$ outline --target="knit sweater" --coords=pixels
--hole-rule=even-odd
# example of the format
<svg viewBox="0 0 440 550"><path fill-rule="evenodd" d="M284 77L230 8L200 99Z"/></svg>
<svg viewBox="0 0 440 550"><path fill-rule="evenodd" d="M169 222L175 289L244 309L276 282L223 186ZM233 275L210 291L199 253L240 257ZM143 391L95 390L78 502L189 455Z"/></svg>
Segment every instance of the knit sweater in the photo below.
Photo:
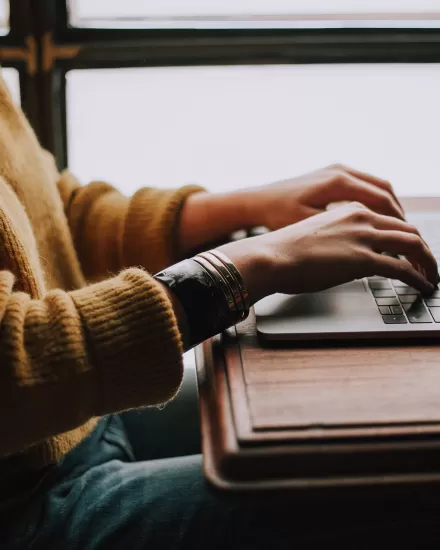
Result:
<svg viewBox="0 0 440 550"><path fill-rule="evenodd" d="M172 192L144 187L129 199L106 183L96 181L84 187L68 172L58 174L52 157L41 148L23 113L13 103L0 77L0 457L0 477L19 480L56 462L83 439L93 428L101 415L132 408L163 403L172 398L182 381L182 345L175 317L166 293L148 272L156 272L174 261L174 238L179 212L186 197L200 189L192 185ZM9 468L15 471L15 477L8 474ZM3 489L0 481L0 504Z"/></svg>

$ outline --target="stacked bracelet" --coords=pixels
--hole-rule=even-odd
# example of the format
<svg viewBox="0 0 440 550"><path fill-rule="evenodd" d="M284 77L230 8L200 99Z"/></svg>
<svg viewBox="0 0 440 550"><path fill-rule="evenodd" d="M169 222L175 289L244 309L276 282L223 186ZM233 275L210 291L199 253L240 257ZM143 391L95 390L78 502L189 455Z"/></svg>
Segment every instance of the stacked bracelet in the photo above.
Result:
<svg viewBox="0 0 440 550"><path fill-rule="evenodd" d="M228 257L216 249L209 252L202 253L189 260L185 260L157 274L155 278L167 286L177 297L186 315L190 336L187 346L192 347L204 340L223 331L233 325L244 320L249 315L249 304L248 293L241 275Z"/></svg>
<svg viewBox="0 0 440 550"><path fill-rule="evenodd" d="M232 303L231 313L235 317L232 324L243 321L247 317L249 313L248 294L241 276L233 264L226 255L217 250L211 250L211 251L198 254L194 260L202 264L221 287L228 303Z"/></svg>
<svg viewBox="0 0 440 550"><path fill-rule="evenodd" d="M243 279L241 275L238 270L233 263L225 254L218 250L212 250L209 252L222 261L226 267L227 267L234 277L237 285L238 285L242 302L242 306L245 312L245 318L248 316L250 308L249 294L246 287Z"/></svg>

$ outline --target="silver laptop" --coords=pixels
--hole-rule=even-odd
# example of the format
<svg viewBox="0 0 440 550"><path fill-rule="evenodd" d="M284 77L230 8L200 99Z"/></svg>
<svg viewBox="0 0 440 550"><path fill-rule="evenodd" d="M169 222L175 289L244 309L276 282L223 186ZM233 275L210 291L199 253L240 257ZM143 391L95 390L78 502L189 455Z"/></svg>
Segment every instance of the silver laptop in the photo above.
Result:
<svg viewBox="0 0 440 550"><path fill-rule="evenodd" d="M373 277L366 279L358 280L321 292L291 296L278 294L266 298L255 304L257 330L261 340L300 340L398 338L427 338L440 336L440 290L436 290L430 298L424 298L414 289L398 281L379 277ZM416 226L429 245L440 265L440 212L408 213L407 220Z"/></svg>

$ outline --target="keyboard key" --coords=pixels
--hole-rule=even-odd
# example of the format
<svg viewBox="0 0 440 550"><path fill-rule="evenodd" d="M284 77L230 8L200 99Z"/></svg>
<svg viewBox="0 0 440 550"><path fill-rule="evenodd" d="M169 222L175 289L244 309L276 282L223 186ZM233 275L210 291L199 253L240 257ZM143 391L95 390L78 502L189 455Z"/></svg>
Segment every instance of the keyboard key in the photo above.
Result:
<svg viewBox="0 0 440 550"><path fill-rule="evenodd" d="M440 290L438 289L436 289L430 296L430 298L440 298Z"/></svg>
<svg viewBox="0 0 440 550"><path fill-rule="evenodd" d="M418 292L417 290L410 287L398 287L394 290L396 291L398 295L409 295L418 294Z"/></svg>
<svg viewBox="0 0 440 550"><path fill-rule="evenodd" d="M387 280L373 280L369 281L369 287L373 290L387 289L391 289L391 283Z"/></svg>
<svg viewBox="0 0 440 550"><path fill-rule="evenodd" d="M396 296L394 290L392 289L384 290L386 289L373 289L372 292L374 297L379 298L392 298Z"/></svg>
<svg viewBox="0 0 440 550"><path fill-rule="evenodd" d="M403 314L403 310L401 306L391 306L390 309L392 314L397 315Z"/></svg>
<svg viewBox="0 0 440 550"><path fill-rule="evenodd" d="M437 298L427 298L426 297L425 302L428 307L440 307L440 298L436 299Z"/></svg>
<svg viewBox="0 0 440 550"><path fill-rule="evenodd" d="M398 302L397 298L376 298L376 302L378 306L395 306L399 305L399 300Z"/></svg>
<svg viewBox="0 0 440 550"><path fill-rule="evenodd" d="M407 320L405 316L403 315L383 315L382 317L385 324L407 324Z"/></svg>
<svg viewBox="0 0 440 550"><path fill-rule="evenodd" d="M368 277L368 281L387 280L385 277L379 276L370 276L372 277Z"/></svg>
<svg viewBox="0 0 440 550"><path fill-rule="evenodd" d="M440 308L434 308L430 309L430 310L432 317L433 315L434 320L436 323L440 323Z"/></svg>
<svg viewBox="0 0 440 550"><path fill-rule="evenodd" d="M403 310L406 312L412 307L413 303L403 303L402 306Z"/></svg>
<svg viewBox="0 0 440 550"><path fill-rule="evenodd" d="M408 287L408 285L407 284L402 282L398 280L393 279L392 282L393 286L396 287Z"/></svg>
<svg viewBox="0 0 440 550"><path fill-rule="evenodd" d="M390 307L386 306L379 306L379 312L383 315L387 315L391 314L391 312ZM391 306L394 307L400 307L398 306Z"/></svg>
<svg viewBox="0 0 440 550"><path fill-rule="evenodd" d="M404 296L399 296L399 299L402 304L406 304L407 303L411 304L418 300L420 296L416 295L402 295Z"/></svg>
<svg viewBox="0 0 440 550"><path fill-rule="evenodd" d="M406 312L408 319L410 323L432 323L432 320L425 306L421 300L417 300L419 301L414 302L410 308Z"/></svg>

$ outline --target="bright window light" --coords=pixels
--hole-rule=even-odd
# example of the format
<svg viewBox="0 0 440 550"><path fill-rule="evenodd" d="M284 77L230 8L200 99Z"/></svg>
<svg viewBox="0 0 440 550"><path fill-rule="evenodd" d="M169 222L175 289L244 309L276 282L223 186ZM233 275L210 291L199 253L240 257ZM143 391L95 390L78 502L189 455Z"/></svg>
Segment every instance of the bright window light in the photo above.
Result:
<svg viewBox="0 0 440 550"><path fill-rule="evenodd" d="M9 4L8 0L0 0L0 35L5 35L9 33Z"/></svg>
<svg viewBox="0 0 440 550"><path fill-rule="evenodd" d="M1 74L14 100L18 104L20 104L20 90L19 73L16 69L12 68L1 68Z"/></svg>
<svg viewBox="0 0 440 550"><path fill-rule="evenodd" d="M200 183L213 191L223 191L240 187L258 185L297 175L336 162L341 162L389 179L400 195L439 195L438 168L438 134L440 126L440 64L378 65L305 65L119 69L71 71L67 78L68 155L70 167L85 182L98 178L108 179L128 194L145 185L169 188L192 182Z"/></svg>
<svg viewBox="0 0 440 550"><path fill-rule="evenodd" d="M162 0L158 2L142 0L70 0L69 5L71 24L75 26L124 27L167 28L174 27L189 28L200 27L204 28L233 27L270 27L311 26L370 25L379 26L385 24L390 25L406 26L405 21L411 21L410 25L437 26L440 18L440 9L438 0L359 0L355 2L351 0L274 0L255 0L251 2L244 0Z"/></svg>

